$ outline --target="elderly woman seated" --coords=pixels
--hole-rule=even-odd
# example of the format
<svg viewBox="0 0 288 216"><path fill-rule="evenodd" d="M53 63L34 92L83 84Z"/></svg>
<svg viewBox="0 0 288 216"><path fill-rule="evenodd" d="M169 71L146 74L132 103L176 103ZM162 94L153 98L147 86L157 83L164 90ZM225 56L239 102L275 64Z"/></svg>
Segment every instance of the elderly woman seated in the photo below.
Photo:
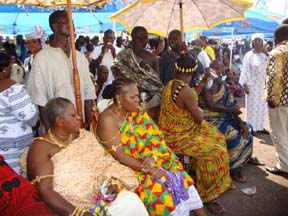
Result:
<svg viewBox="0 0 288 216"><path fill-rule="evenodd" d="M138 215L147 216L148 214L143 204L139 198L135 193L125 190L136 188L138 184L135 175L132 170L120 164L109 155L105 154L105 150L96 140L94 134L83 129L79 130L80 122L74 106L69 100L62 98L56 98L49 101L45 107L45 115L50 125L50 129L41 137L35 139L29 150L27 158L27 165L28 173L36 187L41 198L50 208L55 213L62 216L77 215L100 215L131 216Z"/></svg>

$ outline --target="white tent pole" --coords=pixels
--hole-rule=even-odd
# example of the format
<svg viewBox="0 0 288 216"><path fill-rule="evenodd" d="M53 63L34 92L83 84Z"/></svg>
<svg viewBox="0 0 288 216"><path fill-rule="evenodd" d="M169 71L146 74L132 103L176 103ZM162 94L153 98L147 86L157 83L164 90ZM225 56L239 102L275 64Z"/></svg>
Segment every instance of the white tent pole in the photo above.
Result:
<svg viewBox="0 0 288 216"><path fill-rule="evenodd" d="M231 32L231 38L230 53L230 60L229 67L231 70L232 64L233 51L234 41L234 27L232 27Z"/></svg>
<svg viewBox="0 0 288 216"><path fill-rule="evenodd" d="M116 21L112 21L112 29L114 32L115 34L116 32Z"/></svg>

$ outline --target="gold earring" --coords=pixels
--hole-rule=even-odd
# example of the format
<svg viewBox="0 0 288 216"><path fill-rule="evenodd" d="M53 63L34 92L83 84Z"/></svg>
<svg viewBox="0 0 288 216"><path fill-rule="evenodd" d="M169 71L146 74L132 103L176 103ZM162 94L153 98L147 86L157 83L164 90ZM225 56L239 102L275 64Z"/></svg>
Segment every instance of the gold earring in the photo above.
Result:
<svg viewBox="0 0 288 216"><path fill-rule="evenodd" d="M119 101L117 101L118 107L120 110L122 107L121 102Z"/></svg>

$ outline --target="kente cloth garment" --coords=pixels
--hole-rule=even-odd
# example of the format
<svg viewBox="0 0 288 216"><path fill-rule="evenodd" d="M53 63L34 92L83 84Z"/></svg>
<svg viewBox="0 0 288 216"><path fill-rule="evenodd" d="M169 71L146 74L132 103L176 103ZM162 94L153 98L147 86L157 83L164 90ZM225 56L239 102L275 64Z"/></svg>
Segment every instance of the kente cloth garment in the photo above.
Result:
<svg viewBox="0 0 288 216"><path fill-rule="evenodd" d="M230 159L230 170L241 167L246 164L251 157L253 148L253 140L252 129L251 125L245 123L245 126L250 129L243 135L241 135L240 130L240 126L238 121L232 113L226 112L216 112L210 111L206 106L202 107L204 114L204 119L217 128L222 133L225 135L226 143ZM218 105L225 107L236 107L237 103L230 91L227 85L222 80L221 86L218 92L212 96L213 98L213 104Z"/></svg>
<svg viewBox="0 0 288 216"><path fill-rule="evenodd" d="M7 89L1 92L0 93L0 153L5 159L8 164L19 174L21 174L21 170L19 166L18 161L25 148L31 144L33 139L33 135L32 128L36 123L38 119L38 113L35 106L32 102L30 97L26 91L24 86L16 83L12 85Z"/></svg>
<svg viewBox="0 0 288 216"><path fill-rule="evenodd" d="M187 191L190 186L193 186L194 183L190 176L184 171L181 164L177 159L174 153L166 146L163 134L158 127L144 110L142 108L130 114L123 122L120 129L121 133L122 146L125 153L137 159L141 159L152 155L157 157L156 167L161 167L168 172L181 173L184 177L184 186ZM150 175L135 171L138 178L139 186L136 190L136 192L144 203L148 211L151 216L158 215L156 216L165 215L176 215L178 214L172 211L180 211L175 204L173 198L172 191L167 189L164 185L160 183ZM192 210L190 205L184 205L180 206L188 211ZM191 195L188 201L192 198ZM181 202L185 202L182 199Z"/></svg>
<svg viewBox="0 0 288 216"><path fill-rule="evenodd" d="M100 188L104 180L113 177L117 178L132 190L136 188L138 185L137 179L133 171L129 168L120 164L118 161L114 160L110 154L105 154L105 150L97 141L93 133L87 131L82 129L78 138L72 141L72 143L51 157L54 166L53 189L75 206L87 208L92 207L93 203L93 198ZM109 206L109 211L112 216L129 216L140 215L147 216L148 214L143 204L139 198L135 193L126 191L127 193L120 193L116 199L118 204L114 205ZM121 198L122 194L126 199Z"/></svg>
<svg viewBox="0 0 288 216"><path fill-rule="evenodd" d="M242 85L246 84L248 88L249 94L246 94L245 100L246 112L246 121L250 123L253 127L253 131L260 131L264 129L265 119L268 110L267 106L267 102L263 98L264 88L266 72L266 62L267 56L263 53L254 53L254 49L245 54L243 61L243 65L239 80L239 83Z"/></svg>
<svg viewBox="0 0 288 216"><path fill-rule="evenodd" d="M149 100L155 95L158 95L160 98L163 87L163 85L156 71L155 71L146 63L140 58L134 54L132 49L130 48L128 49L122 50L116 57L114 64L122 73L124 76L129 78L133 80L137 83L137 85L140 90L140 92L146 92Z"/></svg>
<svg viewBox="0 0 288 216"><path fill-rule="evenodd" d="M62 97L68 99L76 106L75 97L74 83L73 76L73 72L72 55L68 58L61 48L51 47L47 46L37 53L33 60L32 68L29 76L27 88L28 92L30 95L34 104L44 107L49 100L56 97ZM97 98L96 97L95 89L91 79L89 73L88 61L84 55L78 51L76 51L77 66L78 68L80 80L80 89L82 102L83 118L85 113L84 110L84 101Z"/></svg>
<svg viewBox="0 0 288 216"><path fill-rule="evenodd" d="M229 170L229 156L226 147L224 135L221 133L214 127L204 120L202 121L201 126L195 123L191 114L188 110L179 108L172 100L171 90L173 81L170 81L165 87L163 91L163 98L161 106L159 121L158 123L165 136L166 143L175 153L190 156L196 160L196 187L203 202L206 202L218 197L230 187L231 181ZM195 89L191 89L196 101L198 97Z"/></svg>
<svg viewBox="0 0 288 216"><path fill-rule="evenodd" d="M34 186L27 180L18 174L5 162L4 158L0 154L0 186L1 184L0 193L0 215L3 216L53 216L52 212L48 208L40 199Z"/></svg>
<svg viewBox="0 0 288 216"><path fill-rule="evenodd" d="M267 76L266 80L267 96L267 100L271 100L275 102L276 106L284 107L288 108L288 63L287 59L288 53L288 41L286 40L276 46L271 52L269 56L269 58L267 66Z"/></svg>

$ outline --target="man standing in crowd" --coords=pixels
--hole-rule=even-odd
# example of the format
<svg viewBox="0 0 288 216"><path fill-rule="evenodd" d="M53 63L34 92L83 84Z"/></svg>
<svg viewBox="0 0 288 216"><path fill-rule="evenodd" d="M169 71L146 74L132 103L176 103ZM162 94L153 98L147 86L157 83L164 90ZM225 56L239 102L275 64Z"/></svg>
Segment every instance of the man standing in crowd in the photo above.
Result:
<svg viewBox="0 0 288 216"><path fill-rule="evenodd" d="M160 105L161 101L161 96L163 85L159 77L159 69L157 56L149 51L145 50L145 48L148 42L148 33L145 27L137 26L133 28L131 33L132 39L131 44L132 48L129 48L121 51L117 56L114 63L114 66L119 69L124 76L136 81L141 93L142 92L146 92L148 101L146 108L151 108Z"/></svg>
<svg viewBox="0 0 288 216"><path fill-rule="evenodd" d="M243 65L239 81L240 84L244 86L244 90L246 93L246 98L245 102L246 108L246 121L252 124L254 132L259 133L269 134L269 132L264 129L265 119L267 112L267 104L263 97L263 91L265 83L266 69L266 62L267 58L263 44L264 36L262 33L257 33L252 35L252 45L253 49L246 53L243 60Z"/></svg>
<svg viewBox="0 0 288 216"><path fill-rule="evenodd" d="M39 106L40 115L46 129L49 127L47 122L43 116L43 108L50 99L57 97L67 98L75 104L75 97L72 60L69 37L70 37L69 31L68 16L66 11L54 11L49 18L49 25L54 34L54 37L49 46L43 49L35 56L29 78L28 83L28 91L32 98L33 103ZM90 78L88 62L84 54L76 51L76 56L80 80L80 87L83 112L85 116L85 128L89 130L90 124L90 115L92 108L92 101L96 98L94 86Z"/></svg>
<svg viewBox="0 0 288 216"><path fill-rule="evenodd" d="M175 68L175 64L178 58L180 58L181 52L184 52L185 54L190 55L186 44L181 39L181 32L178 30L172 30L168 35L168 44L170 48L170 50L165 51L162 56L159 63L160 71L160 78L164 85L170 81L171 80L175 78L175 74L176 70Z"/></svg>
<svg viewBox="0 0 288 216"><path fill-rule="evenodd" d="M17 58L19 58L22 64L24 61L28 56L28 50L25 44L25 42L23 38L23 35L17 35L16 38L16 52Z"/></svg>
<svg viewBox="0 0 288 216"><path fill-rule="evenodd" d="M208 44L207 37L205 36L200 36L199 38L202 42L202 47L204 51L208 54L212 61L216 60L215 59L215 53L214 49L210 46Z"/></svg>
<svg viewBox="0 0 288 216"><path fill-rule="evenodd" d="M271 130L271 136L273 143L274 143L278 158L278 164L274 167L266 167L266 170L274 174L279 175L284 174L288 174L288 107L288 40L288 25L286 24L278 26L274 33L275 47L270 54L268 63L266 84L267 90L267 100L269 108L269 118Z"/></svg>
<svg viewBox="0 0 288 216"><path fill-rule="evenodd" d="M104 32L103 45L96 46L93 51L90 55L91 62L90 65L90 69L92 70L96 70L100 65L104 65L108 68L109 72L107 83L107 84L111 84L114 79L111 71L111 67L116 56L121 50L121 49L114 45L113 46L115 39L115 35L113 31L109 29Z"/></svg>
<svg viewBox="0 0 288 216"><path fill-rule="evenodd" d="M26 44L28 49L30 53L30 56L25 59L23 66L24 66L25 74L25 79L24 83L26 87L27 86L28 78L32 67L33 59L38 52L45 46L45 43L48 38L48 36L42 28L43 27L37 26L35 26L35 31L25 35L26 39Z"/></svg>

